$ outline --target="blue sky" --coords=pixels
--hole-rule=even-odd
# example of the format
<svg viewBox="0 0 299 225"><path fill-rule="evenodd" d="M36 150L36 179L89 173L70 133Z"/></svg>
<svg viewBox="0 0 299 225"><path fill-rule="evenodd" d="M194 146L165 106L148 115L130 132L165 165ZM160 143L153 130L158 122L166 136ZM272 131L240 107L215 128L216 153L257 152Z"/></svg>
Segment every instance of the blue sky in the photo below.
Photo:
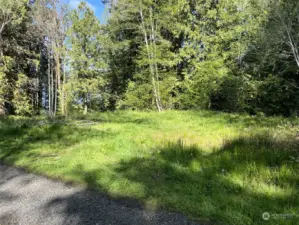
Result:
<svg viewBox="0 0 299 225"><path fill-rule="evenodd" d="M107 12L105 5L100 1L102 0L84 0L88 5L90 8L94 10L96 16L97 16L101 23L105 23L106 22ZM79 5L82 0L68 0L69 4L71 8L75 8Z"/></svg>

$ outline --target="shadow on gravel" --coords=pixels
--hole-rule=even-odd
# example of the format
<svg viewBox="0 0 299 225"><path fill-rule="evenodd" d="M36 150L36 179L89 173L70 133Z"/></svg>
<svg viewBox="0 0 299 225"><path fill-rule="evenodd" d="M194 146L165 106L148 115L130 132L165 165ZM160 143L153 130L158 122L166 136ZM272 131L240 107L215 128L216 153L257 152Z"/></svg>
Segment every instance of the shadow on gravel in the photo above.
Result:
<svg viewBox="0 0 299 225"><path fill-rule="evenodd" d="M156 212L147 210L137 207L128 206L126 201L121 202L118 200L113 200L108 197L92 191L84 190L85 191L78 192L70 196L63 198L58 198L54 199L45 206L45 213L52 212L58 209L62 209L61 214L62 212L64 218L63 225L67 224L102 225L108 225L112 224L119 225L200 225L197 223L191 222L184 216L179 214L162 212Z"/></svg>
<svg viewBox="0 0 299 225"><path fill-rule="evenodd" d="M38 176L27 173L23 170L0 165L0 181L6 183L0 186L0 225L24 224L22 225L42 224L69 225L115 225L200 225L197 223L191 222L184 216L180 214L163 212L159 211L157 212L144 209L135 200L123 199L116 200L112 199L106 195L79 187L69 186L60 182L54 181ZM33 182L26 183L29 179ZM12 193L17 192L17 194Z"/></svg>
<svg viewBox="0 0 299 225"><path fill-rule="evenodd" d="M1 203L5 202L16 201L19 197L19 196L12 193L8 191L4 191L0 192L0 201Z"/></svg>
<svg viewBox="0 0 299 225"><path fill-rule="evenodd" d="M98 182L97 175L103 171L85 171L82 165L78 165L74 172L80 176L81 176L88 188L63 198L55 198L45 206L45 213L54 211L57 209L61 208L64 216L63 224L67 224L108 225L112 224L119 225L204 225L195 222L191 222L188 218L178 213L171 213L158 210L153 210L145 208L141 202L135 199L126 197L108 195L109 190L107 189ZM95 189L103 191L101 193L95 190Z"/></svg>

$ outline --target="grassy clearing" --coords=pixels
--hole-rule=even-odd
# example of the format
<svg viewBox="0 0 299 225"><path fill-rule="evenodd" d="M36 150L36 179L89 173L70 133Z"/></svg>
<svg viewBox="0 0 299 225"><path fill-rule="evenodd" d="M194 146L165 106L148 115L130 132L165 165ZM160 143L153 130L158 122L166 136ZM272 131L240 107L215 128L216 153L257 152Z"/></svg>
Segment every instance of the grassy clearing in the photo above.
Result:
<svg viewBox="0 0 299 225"><path fill-rule="evenodd" d="M127 112L91 114L86 119L98 122L90 126L82 126L54 123L42 125L38 120L29 120L25 118L11 118L0 120L0 161L24 167L34 172L85 184L89 187L102 191L116 198L123 197L138 199L144 206L154 210L161 208L182 212L192 217L208 223L237 225L248 224L298 224L299 216L299 143L296 139L299 123L297 119L270 118L202 111L172 111L160 113L150 112ZM298 214L288 218L278 217L265 221L260 217L264 211L273 214ZM84 118L77 118L66 122L73 123Z"/></svg>

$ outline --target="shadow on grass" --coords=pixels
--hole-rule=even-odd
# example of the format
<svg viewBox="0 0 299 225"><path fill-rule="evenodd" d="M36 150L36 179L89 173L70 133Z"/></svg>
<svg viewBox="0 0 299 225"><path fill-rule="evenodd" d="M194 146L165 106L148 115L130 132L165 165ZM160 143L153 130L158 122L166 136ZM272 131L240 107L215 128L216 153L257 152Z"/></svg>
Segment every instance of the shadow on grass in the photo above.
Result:
<svg viewBox="0 0 299 225"><path fill-rule="evenodd" d="M135 113L131 111L119 111L115 112L96 113L92 113L87 115L72 115L72 119L78 120L79 119L83 120L87 119L91 121L98 122L108 123L112 123L127 124L125 123L132 124L143 125L143 124L147 125L151 125L155 124L156 121L151 118L145 117L141 115L137 114L133 114Z"/></svg>
<svg viewBox="0 0 299 225"><path fill-rule="evenodd" d="M267 117L262 115L257 115L239 114L228 113L217 111L188 111L188 114L193 116L195 117L209 119L222 123L221 122L227 125L231 124L234 125L239 125L243 127L248 127L255 126L269 128L277 128L277 126L286 126L284 125L293 126L298 125L298 119L296 118L291 118L277 117L271 116Z"/></svg>
<svg viewBox="0 0 299 225"><path fill-rule="evenodd" d="M119 200L122 205L149 208L159 214L160 209L168 209L188 215L201 220L203 224L249 225L266 224L261 216L263 212L282 214L298 213L299 209L299 162L299 151L298 142L284 139L278 140L266 134L259 134L229 141L220 149L212 153L207 154L196 146L187 146L181 141L170 143L157 149L149 156L136 157L111 164L108 172L102 169L86 170L86 165L82 165L78 162L77 167L71 172L91 189L96 189L111 195L111 186L102 181L103 176L118 186L111 197ZM119 210L119 203L111 203L109 199L101 196L96 197L88 192L83 191L61 199L54 199L46 208L61 206L67 222L69 218L77 218L79 224L92 224L99 220L103 225L113 221L119 224L162 224L161 220L171 221L171 217L156 217L152 220L145 220L143 216L133 210ZM5 134L0 143L0 160L13 162L23 156L29 148L29 144L40 142L67 146L75 144L91 136L112 135L108 133L87 128L68 127L59 125L52 125L41 128L32 128L20 127L13 131ZM277 224L292 225L298 224L298 216L288 219L282 218L269 221L271 225ZM185 219L179 219L170 223L165 224L188 224ZM36 153L35 158L44 157ZM174 219L179 214L173 214ZM132 199L139 199L139 203Z"/></svg>
<svg viewBox="0 0 299 225"><path fill-rule="evenodd" d="M298 174L299 164L291 158L298 158L298 143L277 141L264 134L264 136L241 138L232 141L225 144L222 149L210 154L206 154L195 146L185 146L183 142L171 143L157 150L148 157L137 157L111 165L109 178L117 184L119 178L128 180L120 184L117 194L111 194L110 186L101 182L102 176L107 176L103 170L85 170L83 165L79 165L73 172L78 176L88 185L89 189L96 189L108 194L110 198L102 197L96 200L95 207L96 211L90 211L96 215L100 211L105 215L116 216L117 224L136 224L131 220L127 220L128 216L138 223L155 224L164 224L160 221L166 219L166 224L190 224L178 214L171 215L175 220L171 222L171 217L159 217L161 210L165 209L183 213L193 218L199 219L201 224L251 225L264 224L268 221L262 220L262 212L268 212L272 214L288 214L297 213L299 209L299 178ZM91 213L74 205L80 205L83 193L78 193L62 200L54 201L50 205L65 204L64 212L68 217L79 216L85 224L86 216ZM152 212L155 219L146 220L138 215L131 215L133 211L124 213L116 208L110 208L111 204L106 202L113 199L114 204L128 206ZM282 217L270 220L268 224L288 224L293 225L298 224L298 217L293 216L287 219ZM141 194L136 198L140 201L133 200L136 196L132 184L139 184ZM102 205L108 206L103 212ZM99 221L109 217L103 216Z"/></svg>
<svg viewBox="0 0 299 225"><path fill-rule="evenodd" d="M116 135L114 132L97 130L90 127L80 127L73 125L66 125L58 123L55 123L43 125L38 125L38 121L31 120L29 121L24 120L20 121L12 119L3 121L0 127L0 160L5 162L12 163L23 157L27 157L33 160L38 160L39 157L55 157L55 151L63 150L64 148L69 147L86 140L94 138L102 138ZM47 154L42 154L38 151L32 151L32 146L51 146L54 152Z"/></svg>
<svg viewBox="0 0 299 225"><path fill-rule="evenodd" d="M157 211L165 209L181 212L191 217L199 219L204 224L228 224L232 225L259 224L266 224L262 217L262 212L268 212L274 214L291 214L299 211L299 179L298 175L299 167L298 162L291 160L292 157L298 158L298 143L282 142L276 142L266 136L241 138L228 143L220 150L210 154L206 154L195 146L187 147L181 142L168 144L165 148L158 149L149 158L138 157L123 161L116 165L110 165L114 175L114 179L121 177L130 181L123 184L119 190L120 195L112 198L135 197L131 189L131 182L140 184L140 190L143 194L138 197L143 206ZM81 167L73 172L80 175L89 188L96 189L109 193L109 187L101 184L99 177L105 174L100 170L86 171ZM271 220L271 224L297 224L297 217L287 219L283 218ZM295 147L297 149L289 149Z"/></svg>
<svg viewBox="0 0 299 225"><path fill-rule="evenodd" d="M264 224L261 216L263 212L282 213L290 213L299 210L299 195L298 191L299 183L298 173L299 169L298 163L289 160L291 155L298 158L298 152L291 152L281 148L273 148L272 143L267 141L253 138L249 140L235 140L223 147L221 151L208 155L201 154L199 149L186 147L180 144L169 146L160 150L149 159L137 158L122 163L116 168L116 172L135 182L141 183L145 190L144 200L153 199L160 205L184 212L191 216L195 216L215 220L211 222L221 221L225 224ZM294 224L299 221L276 221L271 224Z"/></svg>

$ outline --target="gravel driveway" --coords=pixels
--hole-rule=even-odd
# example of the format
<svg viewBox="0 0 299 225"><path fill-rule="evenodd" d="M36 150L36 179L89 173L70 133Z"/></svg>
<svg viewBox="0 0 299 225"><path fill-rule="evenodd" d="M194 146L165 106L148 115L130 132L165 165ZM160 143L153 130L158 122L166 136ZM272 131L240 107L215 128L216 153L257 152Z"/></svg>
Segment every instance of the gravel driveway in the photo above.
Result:
<svg viewBox="0 0 299 225"><path fill-rule="evenodd" d="M185 216L174 213L148 211L139 206L133 206L124 201L119 201L113 200L99 193L87 190L82 187L77 187L65 184L57 181L53 181L43 177L27 173L23 170L5 166L0 164L0 225L14 224L27 225L49 225L53 224L58 225L76 224L93 225L154 225L199 225L199 224L188 220Z"/></svg>

